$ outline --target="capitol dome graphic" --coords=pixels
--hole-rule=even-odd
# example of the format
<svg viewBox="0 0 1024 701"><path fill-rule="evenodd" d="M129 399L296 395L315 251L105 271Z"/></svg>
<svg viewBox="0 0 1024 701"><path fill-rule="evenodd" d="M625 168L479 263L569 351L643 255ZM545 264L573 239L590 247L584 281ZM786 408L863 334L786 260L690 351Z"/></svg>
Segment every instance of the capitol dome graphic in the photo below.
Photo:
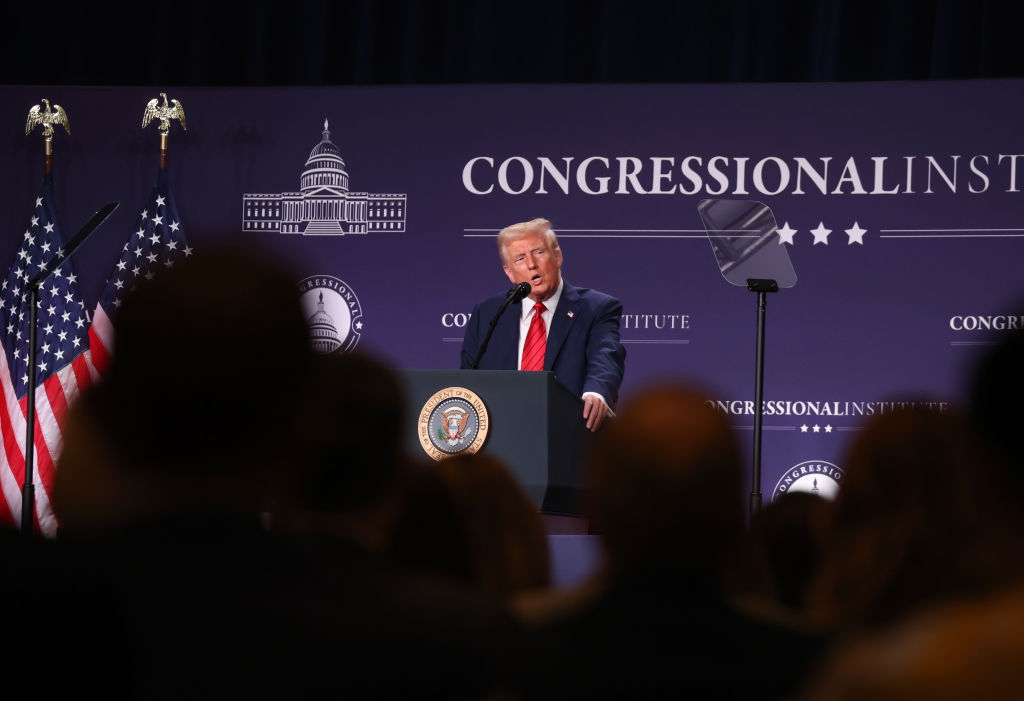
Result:
<svg viewBox="0 0 1024 701"><path fill-rule="evenodd" d="M319 292L318 310L307 320L310 328L310 337L314 351L325 354L335 352L341 345L341 340L337 329L332 318L324 309L323 292Z"/></svg>
<svg viewBox="0 0 1024 701"><path fill-rule="evenodd" d="M308 325L310 342L314 351L321 354L350 351L358 344L364 327L361 305L355 291L343 280L331 275L320 274L307 277L299 283L300 303Z"/></svg>
<svg viewBox="0 0 1024 701"><path fill-rule="evenodd" d="M350 191L350 176L340 150L332 140L329 121L324 119L320 142L312 147L299 178L300 191L275 194L243 194L243 231L280 233L285 235L328 236L362 235L376 233L405 233L406 194L356 192Z"/></svg>

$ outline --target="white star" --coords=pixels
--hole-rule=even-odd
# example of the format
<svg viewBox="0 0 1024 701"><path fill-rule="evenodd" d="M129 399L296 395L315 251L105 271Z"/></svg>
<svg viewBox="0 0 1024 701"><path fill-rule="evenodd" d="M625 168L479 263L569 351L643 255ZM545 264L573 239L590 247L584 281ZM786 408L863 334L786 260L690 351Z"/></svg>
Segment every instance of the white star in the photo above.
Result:
<svg viewBox="0 0 1024 701"><path fill-rule="evenodd" d="M121 271L125 270L126 266L126 263L122 260L120 261L119 261L117 265L117 269Z"/></svg>
<svg viewBox="0 0 1024 701"><path fill-rule="evenodd" d="M27 250L23 249L19 251L18 256L23 260L28 260L29 256Z"/></svg>
<svg viewBox="0 0 1024 701"><path fill-rule="evenodd" d="M155 253L151 253L146 256L146 257L151 263L155 263L157 259L157 255Z"/></svg>
<svg viewBox="0 0 1024 701"><path fill-rule="evenodd" d="M39 221L39 217L35 216L34 216L32 217L31 218L31 226L37 226Z"/></svg>
<svg viewBox="0 0 1024 701"><path fill-rule="evenodd" d="M191 247L187 246L184 250L184 252L186 256L187 257L192 255L192 251Z"/></svg>
<svg viewBox="0 0 1024 701"><path fill-rule="evenodd" d="M46 270L48 265L48 261L43 261L41 260L38 266L40 270Z"/></svg>
<svg viewBox="0 0 1024 701"><path fill-rule="evenodd" d="M164 264L168 268L169 268L173 267L174 263L175 262L171 259L167 259Z"/></svg>
<svg viewBox="0 0 1024 701"><path fill-rule="evenodd" d="M137 266L133 266L132 271L133 275L137 276L140 272L140 268L136 265Z"/></svg>
<svg viewBox="0 0 1024 701"><path fill-rule="evenodd" d="M815 229L810 230L814 238L813 246L821 243L828 245L828 236L831 232L831 230L825 228L823 222L819 222L819 226Z"/></svg>
<svg viewBox="0 0 1024 701"><path fill-rule="evenodd" d="M39 368L40 372L46 372L47 368L47 364L45 362L41 362L36 366Z"/></svg>
<svg viewBox="0 0 1024 701"><path fill-rule="evenodd" d="M69 291L64 297L64 298L68 304L72 303L73 298L73 294Z"/></svg>
<svg viewBox="0 0 1024 701"><path fill-rule="evenodd" d="M115 298L114 302L113 302L115 309L119 308L121 302L120 298Z"/></svg>
<svg viewBox="0 0 1024 701"><path fill-rule="evenodd" d="M141 255L142 253L142 249L141 247L137 247L134 252L134 255L137 257Z"/></svg>
<svg viewBox="0 0 1024 701"><path fill-rule="evenodd" d="M47 308L47 311L51 317L54 315L56 311L54 306L52 304Z"/></svg>
<svg viewBox="0 0 1024 701"><path fill-rule="evenodd" d="M55 284L51 289L51 296L55 296L59 294L59 289L58 289Z"/></svg>
<svg viewBox="0 0 1024 701"><path fill-rule="evenodd" d="M180 226L179 222L175 221L169 225L169 227L173 232L177 232L177 231Z"/></svg>
<svg viewBox="0 0 1024 701"><path fill-rule="evenodd" d="M119 290L123 287L123 283L124 284L122 280L119 279L115 281L115 287Z"/></svg>
<svg viewBox="0 0 1024 701"><path fill-rule="evenodd" d="M53 273L55 277L62 277L63 274L59 267L55 269L54 273Z"/></svg>
<svg viewBox="0 0 1024 701"><path fill-rule="evenodd" d="M20 359L20 351L17 349L14 350L13 356L16 360Z"/></svg>
<svg viewBox="0 0 1024 701"><path fill-rule="evenodd" d="M37 197L36 200L36 207L38 207L42 206L43 198L41 197Z"/></svg>
<svg viewBox="0 0 1024 701"><path fill-rule="evenodd" d="M74 284L77 280L77 275L73 273L71 275L70 273L68 280L69 284Z"/></svg>
<svg viewBox="0 0 1024 701"><path fill-rule="evenodd" d="M54 225L51 221L44 226L46 233L53 233L54 227Z"/></svg>
<svg viewBox="0 0 1024 701"><path fill-rule="evenodd" d="M172 250L176 250L177 246L177 242L176 241L172 239L166 244L169 249Z"/></svg>
<svg viewBox="0 0 1024 701"><path fill-rule="evenodd" d="M44 328L45 334L48 335L52 333L53 328L51 324L47 324Z"/></svg>
<svg viewBox="0 0 1024 701"><path fill-rule="evenodd" d="M149 237L149 239L152 243L154 245L158 245L160 240L160 238L159 234L155 233L153 235Z"/></svg>
<svg viewBox="0 0 1024 701"><path fill-rule="evenodd" d="M145 229L141 226L137 232L135 232L137 236L141 238L143 237L145 233Z"/></svg>
<svg viewBox="0 0 1024 701"><path fill-rule="evenodd" d="M72 339L73 346L76 348L79 347L80 343L80 338L76 337Z"/></svg>
<svg viewBox="0 0 1024 701"><path fill-rule="evenodd" d="M42 251L48 253L51 245L50 242L45 242L41 247Z"/></svg>
<svg viewBox="0 0 1024 701"><path fill-rule="evenodd" d="M831 433L833 428L831 425L826 425L825 428L825 432L827 433Z"/></svg>
<svg viewBox="0 0 1024 701"><path fill-rule="evenodd" d="M815 433L819 433L820 431L820 426L816 424L812 427L813 432Z"/></svg>
<svg viewBox="0 0 1024 701"><path fill-rule="evenodd" d="M355 325L358 330L361 330L363 326L363 324L361 321L357 321Z"/></svg>
<svg viewBox="0 0 1024 701"><path fill-rule="evenodd" d="M81 317L75 320L76 329L77 328L82 328L84 324L84 321Z"/></svg>
<svg viewBox="0 0 1024 701"><path fill-rule="evenodd" d="M14 330L14 326L12 322L11 324L9 324L7 328L7 332L8 334L13 333Z"/></svg>
<svg viewBox="0 0 1024 701"><path fill-rule="evenodd" d="M66 323L70 320L70 312L64 311L61 316L63 322Z"/></svg>
<svg viewBox="0 0 1024 701"><path fill-rule="evenodd" d="M143 209L140 215L142 219L146 219L148 217L148 213L147 210Z"/></svg>
<svg viewBox="0 0 1024 701"><path fill-rule="evenodd" d="M49 344L43 344L41 348L42 351L44 355L49 353L50 352L50 348Z"/></svg>
<svg viewBox="0 0 1024 701"><path fill-rule="evenodd" d="M61 342L66 341L67 331L62 330L62 331L58 333L58 337Z"/></svg>
<svg viewBox="0 0 1024 701"><path fill-rule="evenodd" d="M161 225L163 224L161 215L158 215L153 218L154 225Z"/></svg>
<svg viewBox="0 0 1024 701"><path fill-rule="evenodd" d="M784 224L782 228L777 230L779 237L779 246L786 242L790 245L794 244L793 238L797 230L790 228L787 220Z"/></svg>
<svg viewBox="0 0 1024 701"><path fill-rule="evenodd" d="M146 280L152 280L155 274L151 272L147 272L144 276Z"/></svg>
<svg viewBox="0 0 1024 701"><path fill-rule="evenodd" d="M805 424L800 427L801 432L806 433L808 430L808 426Z"/></svg>
<svg viewBox="0 0 1024 701"><path fill-rule="evenodd" d="M863 237L867 230L861 229L856 221L855 221L852 228L844 230L849 238L848 245L855 243L863 245Z"/></svg>
<svg viewBox="0 0 1024 701"><path fill-rule="evenodd" d="M27 384L28 380L28 376L27 374L22 376L22 384Z"/></svg>
<svg viewBox="0 0 1024 701"><path fill-rule="evenodd" d="M156 198L156 202L157 206L163 206L165 203L165 198L162 196L158 195Z"/></svg>
<svg viewBox="0 0 1024 701"><path fill-rule="evenodd" d="M27 229L24 235L24 237L25 241L30 240L31 236L30 232Z"/></svg>
<svg viewBox="0 0 1024 701"><path fill-rule="evenodd" d="M57 360L63 360L64 351L62 350L57 350L54 355Z"/></svg>
<svg viewBox="0 0 1024 701"><path fill-rule="evenodd" d="M57 249L56 254L57 258L59 259L63 259L65 254L63 249L62 247Z"/></svg>

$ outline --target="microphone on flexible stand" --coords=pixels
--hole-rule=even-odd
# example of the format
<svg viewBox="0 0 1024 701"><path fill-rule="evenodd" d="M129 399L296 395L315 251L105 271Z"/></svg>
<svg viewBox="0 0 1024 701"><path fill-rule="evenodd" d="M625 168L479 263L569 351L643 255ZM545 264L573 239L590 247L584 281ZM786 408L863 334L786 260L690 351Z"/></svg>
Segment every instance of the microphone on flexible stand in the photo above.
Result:
<svg viewBox="0 0 1024 701"><path fill-rule="evenodd" d="M489 328L476 357L470 369L478 369L479 363L486 350L497 323L499 319L508 307L513 304L520 302L530 293L531 287L530 283L526 282L521 282L510 289L506 294L505 300L498 310L494 317L490 322Z"/></svg>

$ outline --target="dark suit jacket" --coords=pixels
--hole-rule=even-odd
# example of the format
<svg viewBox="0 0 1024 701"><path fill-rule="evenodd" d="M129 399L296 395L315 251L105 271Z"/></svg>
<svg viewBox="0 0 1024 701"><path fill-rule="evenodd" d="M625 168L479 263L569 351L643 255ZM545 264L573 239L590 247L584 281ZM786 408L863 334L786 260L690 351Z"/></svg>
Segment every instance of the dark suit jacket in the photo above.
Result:
<svg viewBox="0 0 1024 701"><path fill-rule="evenodd" d="M554 371L557 381L579 397L585 392L598 392L614 408L623 376L625 353L619 334L622 305L615 298L595 290L574 287L563 279L563 291L553 316L548 336L543 369ZM497 325L486 352L480 362L480 369L518 370L517 362L521 306L516 304L506 310ZM490 322L505 299L505 295L498 295L476 304L466 328L461 356L461 368L470 368L489 327Z"/></svg>

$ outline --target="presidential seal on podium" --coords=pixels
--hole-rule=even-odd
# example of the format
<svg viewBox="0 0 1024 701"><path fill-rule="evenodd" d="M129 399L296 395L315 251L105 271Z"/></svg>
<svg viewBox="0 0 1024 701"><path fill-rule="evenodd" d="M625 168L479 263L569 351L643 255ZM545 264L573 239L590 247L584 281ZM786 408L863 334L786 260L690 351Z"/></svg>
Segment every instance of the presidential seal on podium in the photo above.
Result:
<svg viewBox="0 0 1024 701"><path fill-rule="evenodd" d="M489 428L489 420L486 407L481 399L470 390L460 387L448 387L437 392L426 401L420 412L417 427L420 443L427 455L438 461L455 454L477 452L485 442Z"/></svg>

